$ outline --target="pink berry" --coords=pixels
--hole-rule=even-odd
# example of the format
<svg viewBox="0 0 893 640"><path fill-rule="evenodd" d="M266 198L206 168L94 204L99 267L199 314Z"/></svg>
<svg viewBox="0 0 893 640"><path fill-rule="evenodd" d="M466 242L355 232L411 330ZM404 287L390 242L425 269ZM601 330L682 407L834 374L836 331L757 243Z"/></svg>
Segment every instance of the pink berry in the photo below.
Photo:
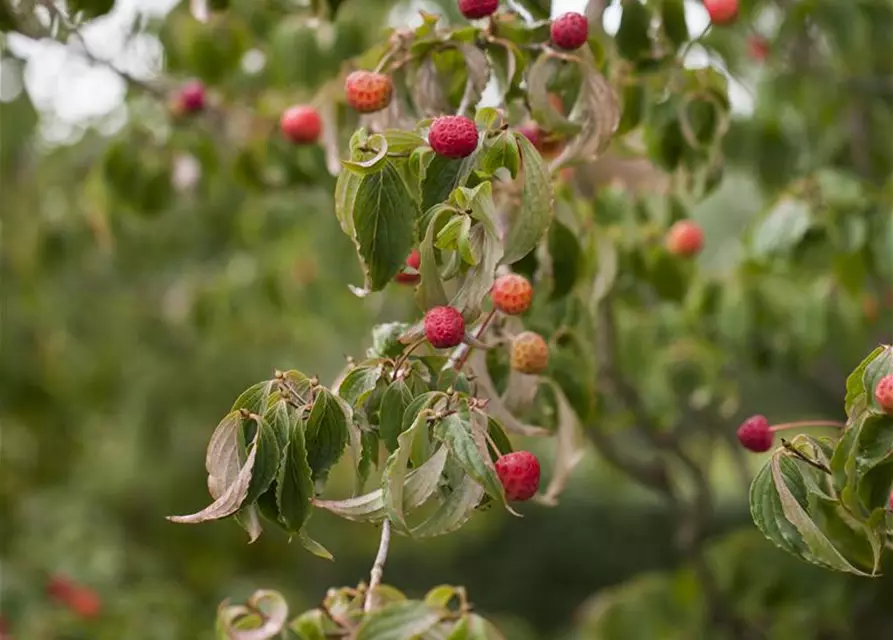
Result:
<svg viewBox="0 0 893 640"><path fill-rule="evenodd" d="M560 49L567 50L576 50L588 41L588 22L585 16L579 13L573 12L569 12L560 16L553 21L550 29L551 41L554 46Z"/></svg>
<svg viewBox="0 0 893 640"><path fill-rule="evenodd" d="M738 15L738 0L704 0L702 1L712 23L718 25L727 25L733 23L736 19Z"/></svg>
<svg viewBox="0 0 893 640"><path fill-rule="evenodd" d="M458 5L460 11L464 17L470 20L479 19L492 15L498 9L499 0L459 0Z"/></svg>
<svg viewBox="0 0 893 640"><path fill-rule="evenodd" d="M464 116L443 116L434 120L430 128L428 137L431 148L439 155L451 158L463 158L472 154L478 146L478 131L474 121Z"/></svg>
<svg viewBox="0 0 893 640"><path fill-rule="evenodd" d="M748 38L747 44L750 57L757 62L761 62L765 60L769 53L769 42L761 36L753 35Z"/></svg>
<svg viewBox="0 0 893 640"><path fill-rule="evenodd" d="M889 374L880 380L874 390L874 396L877 403L886 413L893 414L893 374Z"/></svg>
<svg viewBox="0 0 893 640"><path fill-rule="evenodd" d="M504 488L506 497L509 501L526 501L533 497L538 491L540 479L540 465L538 459L533 453L526 451L517 451L502 456L495 461L495 468L498 476Z"/></svg>
<svg viewBox="0 0 893 640"><path fill-rule="evenodd" d="M302 105L296 105L285 110L282 114L280 120L280 129L285 138L296 144L311 144L317 142L322 130L322 120L316 109L310 106Z"/></svg>
<svg viewBox="0 0 893 640"><path fill-rule="evenodd" d="M182 108L185 112L192 113L198 112L204 109L206 97L204 84L199 81L190 81L181 88L179 96L179 102Z"/></svg>
<svg viewBox="0 0 893 640"><path fill-rule="evenodd" d="M755 415L746 419L739 427L737 431L737 437L742 446L753 452L765 452L772 448L773 442L773 435L768 420L762 415Z"/></svg>
<svg viewBox="0 0 893 640"><path fill-rule="evenodd" d="M462 315L457 308L446 306L438 306L430 309L426 314L424 320L424 328L426 337L432 346L439 349L450 348L457 346L463 341L465 332L465 323Z"/></svg>
<svg viewBox="0 0 893 640"><path fill-rule="evenodd" d="M667 249L673 254L688 257L694 256L700 252L704 244L703 232L698 224L690 220L680 220L673 225L669 231L666 240Z"/></svg>
<svg viewBox="0 0 893 640"><path fill-rule="evenodd" d="M490 293L491 298L496 309L507 315L518 315L523 313L531 306L533 295L533 289L531 283L522 275L512 273L498 277L492 287Z"/></svg>
<svg viewBox="0 0 893 640"><path fill-rule="evenodd" d="M390 76L376 72L364 70L358 70L349 74L345 80L345 97L348 104L359 113L371 113L383 110L390 104L393 92L393 84Z"/></svg>
<svg viewBox="0 0 893 640"><path fill-rule="evenodd" d="M420 275L418 272L421 260L419 249L413 249L412 251L405 261L406 266L415 271L413 272L403 270L397 273L395 277L395 281L401 284L414 284L420 281Z"/></svg>

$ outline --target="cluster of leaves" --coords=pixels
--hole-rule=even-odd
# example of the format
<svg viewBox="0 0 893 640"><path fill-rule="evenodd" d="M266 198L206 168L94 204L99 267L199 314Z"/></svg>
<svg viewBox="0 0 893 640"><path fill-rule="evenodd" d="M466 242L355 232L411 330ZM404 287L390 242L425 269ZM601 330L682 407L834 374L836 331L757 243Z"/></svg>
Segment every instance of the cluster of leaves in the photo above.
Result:
<svg viewBox="0 0 893 640"><path fill-rule="evenodd" d="M287 640L315 640L326 637L347 636L361 640L383 640L412 637L421 640L499 640L503 637L488 620L472 611L464 588L445 585L435 586L420 600L410 600L399 589L382 584L370 590L363 583L356 588L330 589L320 607L307 611L288 621L288 605L280 593L268 590L255 592L244 606L224 602L218 610L217 631L221 640L266 640L277 637ZM370 597L377 604L372 612L366 605Z"/></svg>
<svg viewBox="0 0 893 640"><path fill-rule="evenodd" d="M892 545L893 521L890 508L891 489L893 485L893 417L877 405L873 391L880 380L893 372L893 346L880 346L864 359L847 380L846 391L847 424L839 438L817 438L800 434L774 452L753 481L750 493L751 510L755 523L768 538L781 548L810 562L826 568L866 576L878 574L884 550Z"/></svg>

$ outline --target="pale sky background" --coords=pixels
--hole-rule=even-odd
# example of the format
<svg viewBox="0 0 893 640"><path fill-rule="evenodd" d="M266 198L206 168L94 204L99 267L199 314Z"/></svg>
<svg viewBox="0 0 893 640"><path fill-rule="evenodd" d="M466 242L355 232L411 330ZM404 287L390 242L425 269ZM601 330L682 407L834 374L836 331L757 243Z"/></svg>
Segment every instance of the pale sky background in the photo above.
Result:
<svg viewBox="0 0 893 640"><path fill-rule="evenodd" d="M77 141L86 126L92 125L104 133L112 134L127 121L127 109L124 100L126 89L124 81L112 71L101 66L94 66L72 49L55 41L35 41L13 33L8 39L9 47L15 54L28 60L23 74L24 86L36 106L43 114L43 132L47 142L64 144ZM149 79L161 71L162 49L157 39L149 35L141 35L128 40L126 36L133 22L141 16L163 16L176 5L177 0L118 0L112 12L84 26L81 31L95 57L113 60L118 67L141 79ZM418 8L427 8L424 1L413 0L395 8L390 19L394 26L410 26L418 20ZM17 72L7 67L0 67L0 101L12 100L23 88ZM707 13L700 2L686 0L686 17L691 34L700 34L708 24ZM749 113L753 106L750 92L733 79L730 83L730 96L734 112ZM555 0L552 7L553 17L569 11L583 11L588 0ZM604 23L608 33L615 33L620 21L620 6L615 3L605 12ZM689 67L705 67L711 62L704 49L693 47L686 61ZM263 57L256 51L246 54L245 69L262 67Z"/></svg>

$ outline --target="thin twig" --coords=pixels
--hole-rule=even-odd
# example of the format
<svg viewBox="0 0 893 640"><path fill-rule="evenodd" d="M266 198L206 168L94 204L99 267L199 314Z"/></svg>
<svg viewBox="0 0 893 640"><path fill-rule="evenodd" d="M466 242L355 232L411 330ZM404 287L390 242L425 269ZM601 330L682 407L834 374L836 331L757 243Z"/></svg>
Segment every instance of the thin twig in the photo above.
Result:
<svg viewBox="0 0 893 640"><path fill-rule="evenodd" d="M811 458L800 451L785 439L781 439L782 446L796 457L804 462L825 473L830 475L832 472L825 464Z"/></svg>
<svg viewBox="0 0 893 640"><path fill-rule="evenodd" d="M375 606L374 592L381 583L385 564L388 556L391 533L391 529L389 520L385 519L382 524L380 542L378 550L370 575L370 580L364 604L364 611L369 612L373 610Z"/></svg>
<svg viewBox="0 0 893 640"><path fill-rule="evenodd" d="M496 313L496 309L494 309L489 312L480 325L475 333L474 337L477 341L480 339L495 315ZM466 349L456 361L453 367L456 371L460 371L464 366L470 356L473 347L470 345L465 345Z"/></svg>

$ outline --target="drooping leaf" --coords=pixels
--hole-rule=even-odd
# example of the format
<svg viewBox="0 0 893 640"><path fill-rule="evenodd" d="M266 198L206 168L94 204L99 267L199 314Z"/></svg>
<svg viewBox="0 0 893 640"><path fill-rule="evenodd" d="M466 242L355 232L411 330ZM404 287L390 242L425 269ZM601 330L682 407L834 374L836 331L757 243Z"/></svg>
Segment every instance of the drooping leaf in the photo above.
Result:
<svg viewBox="0 0 893 640"><path fill-rule="evenodd" d="M803 238L812 225L810 205L804 201L788 197L782 197L768 212L755 229L752 241L752 250L757 257L766 257L786 253L793 249Z"/></svg>
<svg viewBox="0 0 893 640"><path fill-rule="evenodd" d="M411 424L398 438L398 446L385 463L381 485L385 511L395 531L399 533L408 533L408 527L405 520L404 487L407 469L413 447L415 437L419 432L428 428L428 419L432 413L428 410L424 410L416 414Z"/></svg>
<svg viewBox="0 0 893 640"><path fill-rule="evenodd" d="M280 593L270 590L257 590L248 601L248 610L252 612L255 623L245 628L234 620L230 620L230 625L225 628L229 638L233 640L269 640L279 634L285 625L288 615L288 606L284 598Z"/></svg>
<svg viewBox="0 0 893 640"><path fill-rule="evenodd" d="M515 132L515 139L521 154L524 177L521 208L514 220L506 236L504 254L502 260L505 264L513 264L528 254L537 244L547 230L553 218L553 195L550 174L539 153L525 136Z"/></svg>
<svg viewBox="0 0 893 640"><path fill-rule="evenodd" d="M582 459L584 454L583 439L579 418L574 411L560 386L555 381L547 381L555 396L557 405L557 448L550 482L540 498L541 503L555 506L558 502L558 498L565 488L571 473L576 466Z"/></svg>
<svg viewBox="0 0 893 640"><path fill-rule="evenodd" d="M437 232L446 219L455 212L444 204L427 214L425 218L428 222L424 237L420 245L420 265L419 270L421 277L416 293L416 301L423 310L446 304L447 298L437 263L437 258L434 245Z"/></svg>
<svg viewBox="0 0 893 640"><path fill-rule="evenodd" d="M390 452L395 451L398 445L397 439L402 431L404 423L403 418L405 411L413 399L413 395L406 383L402 380L397 380L388 387L382 399L379 418L379 431L381 439Z"/></svg>
<svg viewBox="0 0 893 640"><path fill-rule="evenodd" d="M430 517L420 524L412 529L411 536L420 538L443 535L459 529L469 519L484 496L484 488L470 476L464 475L446 499Z"/></svg>
<svg viewBox="0 0 893 640"><path fill-rule="evenodd" d="M284 403L280 403L283 408L278 412L281 420L286 421L289 433L289 440L284 452L276 483L276 500L280 522L289 533L295 533L301 530L309 517L312 509L311 504L314 489L311 469L307 459L307 453L303 426L296 416L290 415Z"/></svg>
<svg viewBox="0 0 893 640"><path fill-rule="evenodd" d="M337 389L337 394L345 401L353 407L361 406L369 398L382 374L382 369L380 363L365 365L360 365L351 370L343 379Z"/></svg>
<svg viewBox="0 0 893 640"><path fill-rule="evenodd" d="M331 392L323 388L319 388L306 424L305 435L307 450L307 458L313 473L313 481L326 478L331 468L341 457L349 441L348 418L341 403Z"/></svg>
<svg viewBox="0 0 893 640"><path fill-rule="evenodd" d="M294 619L287 625L290 632L297 636L297 640L326 640L326 631L325 627L326 615L322 609L313 609L303 613Z"/></svg>
<svg viewBox="0 0 893 640"><path fill-rule="evenodd" d="M415 235L416 205L398 172L388 163L380 172L364 176L356 192L352 215L358 251L363 264L366 277L366 289L372 291L382 290L404 265L405 258L411 251Z"/></svg>
<svg viewBox="0 0 893 640"><path fill-rule="evenodd" d="M255 414L262 415L266 412L268 400L275 388L275 380L267 380L255 384L250 387L240 395L234 403L230 411L235 411L242 409Z"/></svg>
<svg viewBox="0 0 893 640"><path fill-rule="evenodd" d="M274 426L270 421L270 417L274 409L269 407L263 417L252 417L251 419L256 425L254 437L256 457L248 492L245 498L245 503L253 503L264 493L268 490L276 478L282 457L282 444L286 431L282 431L279 425Z"/></svg>
<svg viewBox="0 0 893 640"><path fill-rule="evenodd" d="M323 559L330 560L334 559L332 554L321 544L308 535L305 530L298 531L298 540L305 549L314 555Z"/></svg>

